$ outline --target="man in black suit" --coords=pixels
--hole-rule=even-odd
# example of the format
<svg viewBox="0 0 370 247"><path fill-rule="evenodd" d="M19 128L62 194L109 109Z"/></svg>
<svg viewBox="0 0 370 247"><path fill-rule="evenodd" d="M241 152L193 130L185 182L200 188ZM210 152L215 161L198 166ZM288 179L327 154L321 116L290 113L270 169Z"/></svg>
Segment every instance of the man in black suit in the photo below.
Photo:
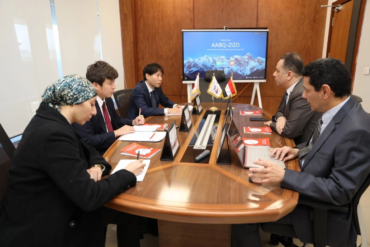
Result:
<svg viewBox="0 0 370 247"><path fill-rule="evenodd" d="M322 113L312 111L310 106L305 98L302 97L303 89L302 70L304 65L301 57L299 54L292 52L293 53L288 53L282 56L277 64L276 69L273 75L277 85L283 87L286 91L286 92L275 115L272 119L272 121L265 122L266 125L271 127L272 130L285 137L293 139L297 145L298 144L304 142L309 136L319 118L321 117Z"/></svg>
<svg viewBox="0 0 370 247"><path fill-rule="evenodd" d="M118 76L118 72L114 68L104 61L98 61L95 63L88 66L87 70L86 77L93 85L97 93L97 99L95 104L97 112L98 113L83 125L73 124L75 129L82 137L86 143L93 147L102 154L113 144L117 137L130 133L135 132L135 131L132 125L139 125L144 123L145 119L141 116L126 119L119 117L114 107L113 101L111 97L116 87L115 84L115 80Z"/></svg>
<svg viewBox="0 0 370 247"><path fill-rule="evenodd" d="M293 190L307 197L335 205L348 205L353 199L358 190L370 173L370 155L368 144L370 137L370 117L350 94L351 90L351 77L344 64L339 60L331 58L317 60L307 65L303 72L303 81L304 89L303 96L309 103L312 110L324 113L306 143L301 144L296 148L285 147L274 149L271 153L275 158L286 161L298 157L302 168L300 172L281 168L272 162L259 159L253 163L263 166L260 168L250 168L249 176L254 182L263 183L279 183L282 188ZM340 213L328 210L328 245L335 246L351 247L355 246L357 237L354 223L352 219L352 209L347 213ZM310 218L310 208L303 205L299 205L289 214L276 222L293 225L296 233L301 241L308 243L313 243L313 224ZM258 224L246 224L242 225L233 225L233 246L261 246L258 233Z"/></svg>
<svg viewBox="0 0 370 247"><path fill-rule="evenodd" d="M145 80L139 82L135 87L131 94L130 99L128 115L128 118L133 118L138 114L141 108L141 113L146 117L155 115L176 114L181 114L182 110L182 107L174 103L166 97L161 88L162 76L164 73L162 66L156 63L153 63L146 66L143 71L143 79ZM159 104L165 107L164 109L158 108Z"/></svg>

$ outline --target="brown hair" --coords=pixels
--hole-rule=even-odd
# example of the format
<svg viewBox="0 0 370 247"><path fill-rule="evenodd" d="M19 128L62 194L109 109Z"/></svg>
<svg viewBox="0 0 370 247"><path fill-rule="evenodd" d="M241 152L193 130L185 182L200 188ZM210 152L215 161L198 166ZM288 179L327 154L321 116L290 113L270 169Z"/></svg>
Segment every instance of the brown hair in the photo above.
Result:
<svg viewBox="0 0 370 247"><path fill-rule="evenodd" d="M98 61L93 64L89 65L87 68L86 77L91 83L95 82L102 86L103 82L107 79L114 80L118 77L118 71L106 62L102 61Z"/></svg>

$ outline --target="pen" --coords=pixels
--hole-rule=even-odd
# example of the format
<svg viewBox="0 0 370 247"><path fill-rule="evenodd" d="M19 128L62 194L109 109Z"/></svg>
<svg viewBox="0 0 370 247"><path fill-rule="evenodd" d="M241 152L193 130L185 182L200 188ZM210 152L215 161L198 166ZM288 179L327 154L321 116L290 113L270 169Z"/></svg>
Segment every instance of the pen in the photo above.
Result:
<svg viewBox="0 0 370 247"><path fill-rule="evenodd" d="M152 139L154 137L155 133L153 133L153 135L148 139Z"/></svg>
<svg viewBox="0 0 370 247"><path fill-rule="evenodd" d="M140 153L140 149L137 154L137 161L139 159Z"/></svg>
<svg viewBox="0 0 370 247"><path fill-rule="evenodd" d="M141 108L139 108L139 117L141 114Z"/></svg>

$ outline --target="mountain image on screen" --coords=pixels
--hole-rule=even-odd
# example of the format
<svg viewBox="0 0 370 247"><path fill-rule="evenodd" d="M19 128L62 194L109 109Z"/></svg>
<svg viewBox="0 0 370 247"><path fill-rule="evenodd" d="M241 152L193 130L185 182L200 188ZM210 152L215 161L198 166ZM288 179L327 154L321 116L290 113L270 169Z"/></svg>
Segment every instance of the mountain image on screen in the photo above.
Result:
<svg viewBox="0 0 370 247"><path fill-rule="evenodd" d="M200 77L204 77L206 71L211 70L224 70L225 77L230 77L233 72L233 80L256 79L264 79L265 75L265 58L259 57L253 58L251 54L247 53L245 56L241 56L237 55L230 57L221 56L211 57L206 55L195 59L190 58L190 59L184 61L184 73L187 78L185 79L195 79L197 74L200 73Z"/></svg>

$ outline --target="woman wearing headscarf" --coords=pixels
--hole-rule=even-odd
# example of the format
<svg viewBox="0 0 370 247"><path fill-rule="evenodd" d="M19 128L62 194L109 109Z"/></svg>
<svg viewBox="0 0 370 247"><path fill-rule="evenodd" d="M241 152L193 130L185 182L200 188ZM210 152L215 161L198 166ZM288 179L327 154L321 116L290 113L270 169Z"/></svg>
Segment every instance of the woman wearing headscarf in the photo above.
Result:
<svg viewBox="0 0 370 247"><path fill-rule="evenodd" d="M5 210L0 219L0 247L21 246L58 246L62 247L71 246L104 246L105 237L104 224L105 209L103 205L120 193L136 185L136 175L140 173L144 166L140 160L132 163L125 169L117 172L104 179L100 176L109 174L111 167L94 149L85 144L71 126L72 123L83 124L96 114L95 105L96 92L91 83L86 79L77 75L71 75L62 78L47 88L42 97L42 102L35 115L26 128L13 159L13 165L9 172L9 181L5 204Z"/></svg>

